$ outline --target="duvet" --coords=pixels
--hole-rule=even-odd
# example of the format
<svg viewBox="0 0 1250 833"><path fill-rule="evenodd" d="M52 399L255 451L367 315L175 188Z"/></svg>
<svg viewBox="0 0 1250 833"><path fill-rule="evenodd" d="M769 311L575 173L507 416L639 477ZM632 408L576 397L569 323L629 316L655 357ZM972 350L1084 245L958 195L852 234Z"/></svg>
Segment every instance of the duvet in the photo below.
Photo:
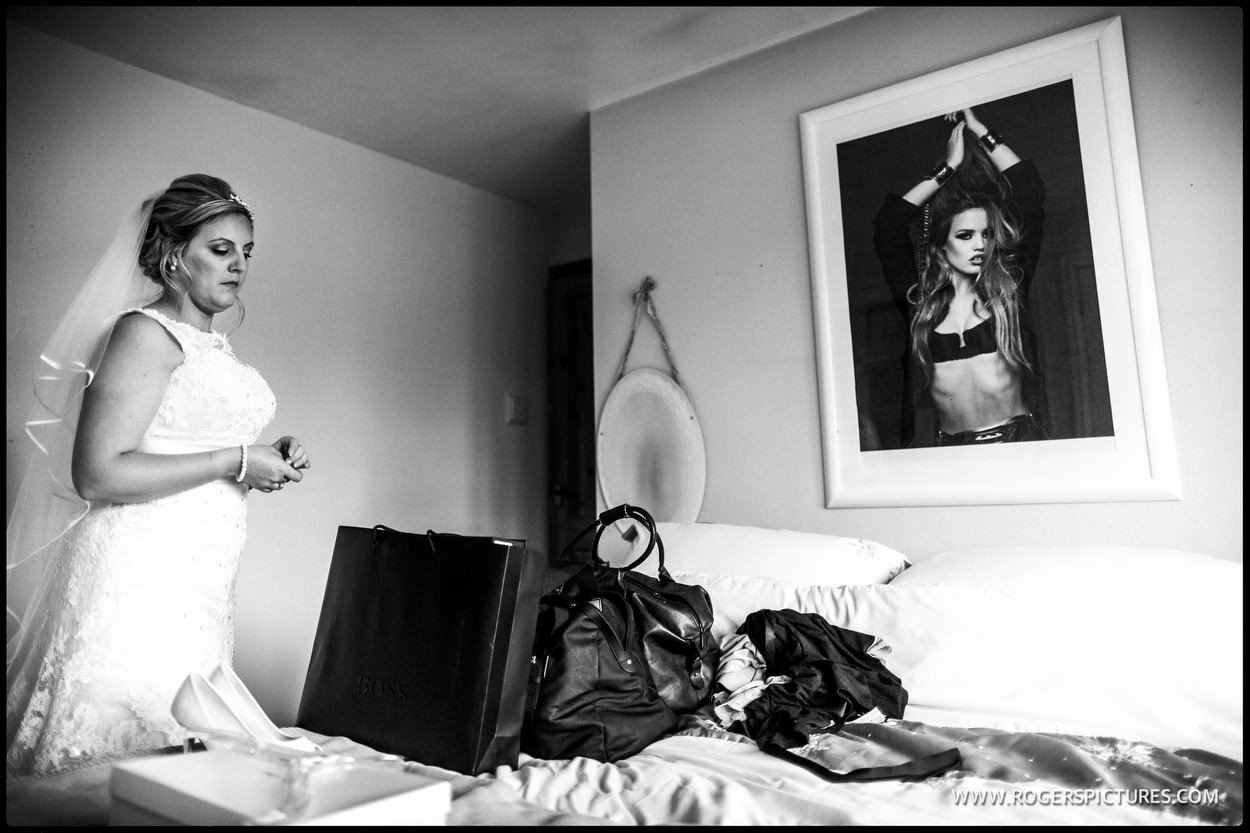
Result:
<svg viewBox="0 0 1250 833"><path fill-rule="evenodd" d="M1242 763L1200 750L1171 750L1118 738L933 726L906 720L849 724L837 733L814 735L807 746L792 751L837 771L897 763L953 747L959 749L963 763L958 769L923 781L831 784L792 764L762 754L747 737L718 729L711 719L690 717L679 731L626 760L609 765L583 758L566 761L524 760L516 770L501 769L493 776L526 800L558 813L589 817L625 824L751 825L1106 824L1242 823Z"/></svg>

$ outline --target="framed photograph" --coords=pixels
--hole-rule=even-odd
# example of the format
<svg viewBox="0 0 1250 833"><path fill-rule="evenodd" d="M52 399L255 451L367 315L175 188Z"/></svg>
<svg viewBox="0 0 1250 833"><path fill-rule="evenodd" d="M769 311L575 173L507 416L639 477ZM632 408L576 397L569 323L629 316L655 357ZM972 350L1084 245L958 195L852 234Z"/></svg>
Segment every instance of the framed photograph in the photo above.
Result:
<svg viewBox="0 0 1250 833"><path fill-rule="evenodd" d="M811 263L827 507L843 507L1173 500L1181 496L1121 29L1117 17L804 113L800 119ZM945 197L931 177L966 110L1020 159L1003 167L1003 154L981 156L998 208L955 214L954 195L968 193L975 135L964 128L965 160ZM999 241L996 274L983 252L959 267L958 230L979 217L981 238ZM1025 441L994 442L1004 427ZM995 412L1015 420L996 424Z"/></svg>

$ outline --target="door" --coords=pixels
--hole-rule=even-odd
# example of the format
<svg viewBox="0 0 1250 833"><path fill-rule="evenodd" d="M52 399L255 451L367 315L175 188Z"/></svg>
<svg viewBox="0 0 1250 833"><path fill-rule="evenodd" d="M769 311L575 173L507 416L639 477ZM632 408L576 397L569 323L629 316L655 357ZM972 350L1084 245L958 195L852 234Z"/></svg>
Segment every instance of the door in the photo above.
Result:
<svg viewBox="0 0 1250 833"><path fill-rule="evenodd" d="M593 380L592 263L587 259L550 268L546 308L547 335L548 513L549 558L555 559L574 536L596 519L595 422ZM592 536L586 536L577 549L588 551Z"/></svg>

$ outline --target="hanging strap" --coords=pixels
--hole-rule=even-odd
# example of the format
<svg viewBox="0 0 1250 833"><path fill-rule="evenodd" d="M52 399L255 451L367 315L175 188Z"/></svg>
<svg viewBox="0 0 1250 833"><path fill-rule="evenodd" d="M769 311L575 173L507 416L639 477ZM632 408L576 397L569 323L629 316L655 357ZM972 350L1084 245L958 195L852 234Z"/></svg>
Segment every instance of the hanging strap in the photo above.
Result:
<svg viewBox="0 0 1250 833"><path fill-rule="evenodd" d="M659 320L651 293L657 284L649 275L643 279L639 289L633 294L634 316L624 353L620 362L616 379L617 383L623 377L627 360L631 349L639 322L644 311L656 327L664 353L671 370L671 374L678 385L682 385L664 330Z"/></svg>

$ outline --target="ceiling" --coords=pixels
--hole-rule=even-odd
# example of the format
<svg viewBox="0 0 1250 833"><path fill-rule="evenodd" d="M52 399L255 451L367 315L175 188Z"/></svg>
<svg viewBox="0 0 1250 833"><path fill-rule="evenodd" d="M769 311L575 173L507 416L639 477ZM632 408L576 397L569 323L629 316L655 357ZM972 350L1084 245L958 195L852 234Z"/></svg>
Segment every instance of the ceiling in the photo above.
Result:
<svg viewBox="0 0 1250 833"><path fill-rule="evenodd" d="M589 112L866 11L873 7L424 7L420 6L334 7L171 7L7 6L7 19L154 73L542 209L583 210L589 206Z"/></svg>

